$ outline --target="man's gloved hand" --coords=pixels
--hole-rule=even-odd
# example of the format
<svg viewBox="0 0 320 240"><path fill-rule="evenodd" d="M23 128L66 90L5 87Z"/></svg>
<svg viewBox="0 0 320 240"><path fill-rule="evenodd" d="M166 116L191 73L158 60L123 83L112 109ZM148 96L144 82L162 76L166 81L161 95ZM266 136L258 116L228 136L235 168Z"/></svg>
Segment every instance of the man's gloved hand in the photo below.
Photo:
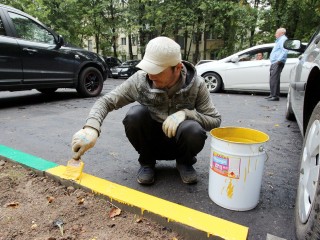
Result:
<svg viewBox="0 0 320 240"><path fill-rule="evenodd" d="M80 130L73 135L72 142L72 150L74 153L73 159L78 159L88 150L94 146L97 140L98 136L98 132L96 129L89 127L84 127L86 128Z"/></svg>
<svg viewBox="0 0 320 240"><path fill-rule="evenodd" d="M171 138L175 136L176 135L176 131L181 122L182 122L186 119L186 115L184 111L182 110L181 110L167 117L167 118L163 123L162 127L163 131L167 137Z"/></svg>

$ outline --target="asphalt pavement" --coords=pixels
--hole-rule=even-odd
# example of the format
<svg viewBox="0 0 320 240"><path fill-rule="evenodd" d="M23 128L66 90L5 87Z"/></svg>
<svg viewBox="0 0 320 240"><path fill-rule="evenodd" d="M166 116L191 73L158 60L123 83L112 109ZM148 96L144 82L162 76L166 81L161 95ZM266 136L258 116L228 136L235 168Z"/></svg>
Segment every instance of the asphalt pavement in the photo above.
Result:
<svg viewBox="0 0 320 240"><path fill-rule="evenodd" d="M294 210L300 153L302 144L302 138L296 123L285 120L286 96L282 97L279 102L269 102L264 99L265 95L236 93L218 93L210 94L216 106L222 115L222 126L232 126L245 127L259 130L269 135L270 139L265 147L268 158L264 165L259 203L256 208L248 211L234 211L223 208L214 203L208 195L209 181L209 157L211 150L211 137L209 133L204 149L197 155L198 161L194 166L198 173L199 181L196 185L187 185L183 184L176 169L174 161L157 161L157 176L155 184L147 187L139 185L136 181L136 173L139 167L137 160L138 155L125 136L122 120L129 108L135 103L112 112L107 117L104 122L101 135L98 140L95 147L86 153L83 158L85 165L85 172L99 177L170 201L249 227L249 234L248 239L256 240L263 239L272 239L271 235L286 239L294 239ZM64 165L72 155L70 146L72 135L82 127L90 109L97 98L79 98L74 89L62 89L51 95L44 95L36 91L0 92L0 122L2 129L0 137L0 144ZM105 83L103 93L108 92L125 80L108 79Z"/></svg>

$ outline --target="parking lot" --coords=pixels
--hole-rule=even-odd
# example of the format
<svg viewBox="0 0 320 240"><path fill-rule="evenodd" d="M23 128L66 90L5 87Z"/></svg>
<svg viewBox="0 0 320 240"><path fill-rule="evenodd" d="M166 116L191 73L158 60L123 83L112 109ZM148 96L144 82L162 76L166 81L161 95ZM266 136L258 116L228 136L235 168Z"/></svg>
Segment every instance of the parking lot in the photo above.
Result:
<svg viewBox="0 0 320 240"><path fill-rule="evenodd" d="M198 161L194 168L198 171L199 181L197 185L187 185L183 184L175 167L175 163L171 161L162 161L157 163L157 176L156 183L150 187L140 186L136 181L136 173L139 167L137 159L138 155L126 138L122 121L130 105L109 114L104 122L101 135L95 147L85 154L83 158L86 172L122 185L163 198L230 221L249 227L249 239L255 240L264 239L269 234L286 239L294 239L294 222L293 218L300 153L302 142L302 138L296 123L285 120L286 99L284 95L279 102L271 102L264 100L265 95L234 93L216 93L210 95L222 116L222 126L235 126L253 128L264 132L269 135L270 139L266 146L268 158L265 164L259 204L255 209L242 212L232 211L218 206L209 198L208 187L214 187L208 185L209 159L211 138L209 134L204 148L198 156ZM74 89L62 89L51 95L44 95L36 91L8 92L0 92L0 122L2 129L0 144L64 165L72 155L70 146L72 135L82 127L90 109L97 98L80 98ZM104 85L103 93L108 92L125 80L108 79Z"/></svg>

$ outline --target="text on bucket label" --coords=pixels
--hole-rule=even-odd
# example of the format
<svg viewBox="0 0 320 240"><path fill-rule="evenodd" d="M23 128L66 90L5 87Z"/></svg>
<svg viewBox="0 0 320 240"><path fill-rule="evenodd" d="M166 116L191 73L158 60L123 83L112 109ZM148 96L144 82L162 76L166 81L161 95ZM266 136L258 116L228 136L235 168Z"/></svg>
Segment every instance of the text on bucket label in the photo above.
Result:
<svg viewBox="0 0 320 240"><path fill-rule="evenodd" d="M228 156L215 152L213 152L210 163L210 168L217 173L223 176L231 178L238 179L240 178L240 170L241 158L232 157Z"/></svg>

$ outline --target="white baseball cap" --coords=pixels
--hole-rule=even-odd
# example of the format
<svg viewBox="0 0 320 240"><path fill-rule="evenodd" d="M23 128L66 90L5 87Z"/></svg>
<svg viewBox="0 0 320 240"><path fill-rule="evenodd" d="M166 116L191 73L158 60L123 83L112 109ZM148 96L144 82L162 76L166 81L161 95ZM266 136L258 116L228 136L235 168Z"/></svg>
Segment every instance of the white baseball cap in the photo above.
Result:
<svg viewBox="0 0 320 240"><path fill-rule="evenodd" d="M173 40L167 37L160 36L150 40L146 47L145 54L143 58L137 66L139 68L143 70L149 74L157 74L161 72L167 68L171 66L175 66L181 62L181 51L180 45Z"/></svg>

